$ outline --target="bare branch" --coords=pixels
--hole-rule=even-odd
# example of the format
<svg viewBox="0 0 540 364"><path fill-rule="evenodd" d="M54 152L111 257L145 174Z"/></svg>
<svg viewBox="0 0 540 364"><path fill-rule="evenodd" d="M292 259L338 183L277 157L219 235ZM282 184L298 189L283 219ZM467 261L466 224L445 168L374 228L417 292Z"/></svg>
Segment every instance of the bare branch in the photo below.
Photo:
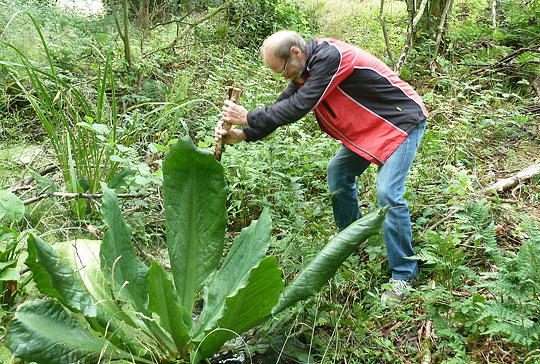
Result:
<svg viewBox="0 0 540 364"><path fill-rule="evenodd" d="M201 8L199 7L194 7L194 8L178 19L174 19L170 21L159 23L156 24L149 29L152 30L160 26L162 26L174 23L182 23L184 19L185 19L195 11Z"/></svg>
<svg viewBox="0 0 540 364"><path fill-rule="evenodd" d="M447 16L453 4L453 0L446 0L445 7L441 16L438 32L436 38L435 47L432 59L430 63L431 72L435 74L436 66L436 59L438 54L443 33L444 33Z"/></svg>
<svg viewBox="0 0 540 364"><path fill-rule="evenodd" d="M194 28L198 25L213 17L214 16L224 9L227 4L223 4L210 13L197 19L192 23L187 26L175 39L172 43L171 46L173 46L181 39L186 35Z"/></svg>
<svg viewBox="0 0 540 364"><path fill-rule="evenodd" d="M382 28L385 42L388 55L392 65L392 68L395 69L395 63L390 44L388 33L386 28L385 19L383 14L384 10L384 1L386 0L381 0L380 10L378 18L380 23L381 23Z"/></svg>
<svg viewBox="0 0 540 364"><path fill-rule="evenodd" d="M505 191L516 186L521 183L529 180L535 176L540 175L540 164L535 164L523 170L511 177L498 180L497 182L486 188L486 195L492 195L496 192L500 193Z"/></svg>
<svg viewBox="0 0 540 364"><path fill-rule="evenodd" d="M39 201L46 198L53 197L59 197L67 199L85 198L86 199L98 199L103 197L103 194L98 194L76 193L52 192L50 193L44 193L23 201L23 204L26 205ZM118 194L117 197L120 198L142 198L147 196L142 194Z"/></svg>
<svg viewBox="0 0 540 364"><path fill-rule="evenodd" d="M20 181L8 189L8 192L13 192L19 189L24 186L28 185L34 181L34 176L30 176L25 179ZM58 169L59 168L55 165L50 165L41 171L37 172L39 175L44 176L47 174L52 172Z"/></svg>
<svg viewBox="0 0 540 364"><path fill-rule="evenodd" d="M409 25L405 44L401 55L394 69L399 75L401 69L405 62L407 56L412 46L414 34L416 30L417 26L424 14L428 0L422 0L417 13L416 14Z"/></svg>

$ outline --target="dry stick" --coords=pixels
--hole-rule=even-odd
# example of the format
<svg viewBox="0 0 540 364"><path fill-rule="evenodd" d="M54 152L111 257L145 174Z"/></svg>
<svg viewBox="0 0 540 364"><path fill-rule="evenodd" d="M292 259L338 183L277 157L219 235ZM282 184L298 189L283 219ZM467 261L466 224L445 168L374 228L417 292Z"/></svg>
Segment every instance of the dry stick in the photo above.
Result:
<svg viewBox="0 0 540 364"><path fill-rule="evenodd" d="M39 194L39 195L23 201L23 205L27 205L31 203L39 201L46 198L53 197L60 197L68 199L86 198L87 199L98 199L103 197L103 194L98 194L76 193L53 192L49 193ZM135 198L146 197L146 195L142 194L118 194L117 197L120 198Z"/></svg>
<svg viewBox="0 0 540 364"><path fill-rule="evenodd" d="M34 176L30 176L25 179L20 181L19 182L8 189L9 193L17 190L24 186L28 185L35 180ZM59 168L55 165L51 165L40 171L37 173L42 176L43 176L54 171L58 169Z"/></svg>
<svg viewBox="0 0 540 364"><path fill-rule="evenodd" d="M497 27L497 0L493 0L492 3L492 25L495 30Z"/></svg>
<svg viewBox="0 0 540 364"><path fill-rule="evenodd" d="M412 46L414 33L416 30L418 24L423 16L428 0L422 0L416 15L409 25L405 44L401 55L394 69L398 73L400 73L401 69Z"/></svg>
<svg viewBox="0 0 540 364"><path fill-rule="evenodd" d="M538 46L521 48L507 56L498 61L495 65L496 66L500 64L506 63L510 60L526 52L535 52L540 53L540 45Z"/></svg>
<svg viewBox="0 0 540 364"><path fill-rule="evenodd" d="M471 75L479 74L483 73L487 71L495 71L496 69L507 65L508 62L513 59L526 52L531 52L540 53L540 45L537 46L521 48L510 54L504 57L493 64L489 65L479 65L477 66L488 67L488 69L482 68L471 73Z"/></svg>
<svg viewBox="0 0 540 364"><path fill-rule="evenodd" d="M197 6L194 7L194 8L189 11L184 15L178 19L174 19L170 21L159 23L156 24L149 28L151 29L148 30L152 30L158 27L174 23L182 23L185 18L186 20L186 18L197 10L197 11L201 9L201 7Z"/></svg>
<svg viewBox="0 0 540 364"><path fill-rule="evenodd" d="M531 84L534 90L535 90L538 97L539 99L540 97L540 77L539 77L535 79Z"/></svg>
<svg viewBox="0 0 540 364"><path fill-rule="evenodd" d="M430 342L432 334L432 320L428 320L426 323L425 328L425 334L423 338L420 343L420 344L423 349L423 355L422 359L421 364L431 364L432 362L432 357L430 349Z"/></svg>
<svg viewBox="0 0 540 364"><path fill-rule="evenodd" d="M453 4L453 0L447 0L445 7L442 13L437 36L436 37L436 41L435 48L433 53L433 57L430 63L431 72L434 74L435 72L435 68L437 55L439 51L440 45L444 31L447 16Z"/></svg>
<svg viewBox="0 0 540 364"><path fill-rule="evenodd" d="M209 14L198 19L196 19L194 23L188 25L174 40L171 44L171 46L173 46L182 38L187 34L195 27L199 24L211 18L224 9L227 4L228 3L226 3L217 8L212 12Z"/></svg>
<svg viewBox="0 0 540 364"><path fill-rule="evenodd" d="M378 18L381 24L386 45L387 52L391 62L393 70L394 68L395 70L395 62L391 49L389 38L386 27L384 15L383 17L384 3L385 0L381 0L380 10Z"/></svg>
<svg viewBox="0 0 540 364"><path fill-rule="evenodd" d="M225 144L224 137L222 137L216 144L214 155L215 159L219 162L221 161L222 154L225 148ZM239 98L242 91L238 88L230 88L228 91L229 96L229 100L233 101L234 103L238 103ZM232 127L229 123L224 122L223 125L223 129L228 130Z"/></svg>
<svg viewBox="0 0 540 364"><path fill-rule="evenodd" d="M521 171L515 175L511 177L503 179L498 180L497 182L486 188L486 195L492 195L496 192L500 193L505 191L516 186L520 183L528 180L535 176L540 174L540 164L535 164Z"/></svg>

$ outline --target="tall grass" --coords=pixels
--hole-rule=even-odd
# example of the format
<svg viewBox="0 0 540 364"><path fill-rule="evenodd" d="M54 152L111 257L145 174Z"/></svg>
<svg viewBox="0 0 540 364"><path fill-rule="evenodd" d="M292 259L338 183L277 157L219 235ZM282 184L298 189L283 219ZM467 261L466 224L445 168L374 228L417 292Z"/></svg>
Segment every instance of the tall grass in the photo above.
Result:
<svg viewBox="0 0 540 364"><path fill-rule="evenodd" d="M19 66L23 68L27 78L23 79L16 71L12 73L16 83L36 113L48 136L59 163L68 192L82 192L95 193L99 191L101 182L108 183L115 175L119 168L120 156L135 139L136 131L136 122L122 122L129 119L123 115L119 115L117 110L113 72L110 57L104 58L104 65L98 68L95 102L78 87L63 79L56 69L43 33L33 16L28 13L39 35L46 56L48 69L44 71L36 65L15 46L7 44L18 53L21 61L19 65L8 64L13 71ZM82 199L72 202L72 207L80 219L85 215L86 202ZM106 97L109 92L110 100Z"/></svg>

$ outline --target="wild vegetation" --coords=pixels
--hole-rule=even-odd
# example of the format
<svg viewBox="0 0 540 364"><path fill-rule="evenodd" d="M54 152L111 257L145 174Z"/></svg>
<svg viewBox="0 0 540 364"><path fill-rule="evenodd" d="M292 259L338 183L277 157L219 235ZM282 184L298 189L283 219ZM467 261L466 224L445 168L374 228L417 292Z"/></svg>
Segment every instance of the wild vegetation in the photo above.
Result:
<svg viewBox="0 0 540 364"><path fill-rule="evenodd" d="M260 320L234 322L243 325L216 334L226 345L208 360L214 364L226 359L241 361L326 363L540 363L540 225L540 177L537 173L497 192L490 188L495 182L537 164L540 133L540 4L538 0L388 2L263 0L249 1L104 1L103 13L82 15L48 1L0 1L0 250L1 325L6 330L2 362L40 361L39 356L22 356L15 343L24 323L58 317L95 352L86 361L172 362L200 358L195 352L204 332L211 333L218 317L201 326L211 296L224 305L226 294L204 279L188 294L179 293L178 253L171 246L171 190L183 186L167 173L168 153L190 139L202 155L214 149L213 130L220 117L220 108L229 87L242 88L241 103L249 109L272 103L286 83L263 66L257 51L262 39L276 29L294 29L307 37L336 37L363 47L395 67L403 54L401 76L421 94L432 116L407 182L415 245L421 265L418 286L407 300L391 307L379 300L389 276L382 237L376 234L360 245L313 297ZM215 256L205 278L227 268L229 255L263 221L266 247L241 275L244 279L273 264L278 266L285 286L294 287L294 280L313 261L335 232L324 168L339 146L320 131L312 115L259 142L228 146L221 161L223 187L220 237L226 227L224 249L207 249ZM157 302L158 292L133 291L122 274L137 267L160 283L166 298ZM371 167L358 181L363 212L376 211L375 168ZM106 319L113 311L97 314L89 303L102 300L125 320ZM85 268L96 280L86 278L77 249L95 252ZM123 267L115 248L130 257L132 264ZM116 234L126 246L112 248L110 236ZM216 200L209 197L202 205L214 211ZM59 363L54 355L41 358L43 363ZM245 280L228 293L249 288ZM104 258L100 264L99 240ZM203 358L218 350L207 350Z"/></svg>

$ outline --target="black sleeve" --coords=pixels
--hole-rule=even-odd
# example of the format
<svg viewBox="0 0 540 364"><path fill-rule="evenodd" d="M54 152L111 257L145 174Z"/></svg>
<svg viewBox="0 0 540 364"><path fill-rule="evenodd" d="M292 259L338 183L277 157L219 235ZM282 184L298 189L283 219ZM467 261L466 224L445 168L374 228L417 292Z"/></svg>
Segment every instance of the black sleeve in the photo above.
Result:
<svg viewBox="0 0 540 364"><path fill-rule="evenodd" d="M298 89L296 82L292 81L290 81L287 86L286 88L280 95L277 99L276 102L283 100L288 98L295 93Z"/></svg>
<svg viewBox="0 0 540 364"><path fill-rule="evenodd" d="M311 75L302 87L294 92L288 97L281 97L289 90L290 85L278 99L275 103L267 107L253 110L247 114L248 125L242 129L246 135L246 141L255 141L263 138L272 133L277 127L291 123L298 120L304 116L317 105L332 79L337 72L341 61L341 56L338 50L334 46L326 45L323 49L316 51L309 62L308 67L311 71Z"/></svg>

